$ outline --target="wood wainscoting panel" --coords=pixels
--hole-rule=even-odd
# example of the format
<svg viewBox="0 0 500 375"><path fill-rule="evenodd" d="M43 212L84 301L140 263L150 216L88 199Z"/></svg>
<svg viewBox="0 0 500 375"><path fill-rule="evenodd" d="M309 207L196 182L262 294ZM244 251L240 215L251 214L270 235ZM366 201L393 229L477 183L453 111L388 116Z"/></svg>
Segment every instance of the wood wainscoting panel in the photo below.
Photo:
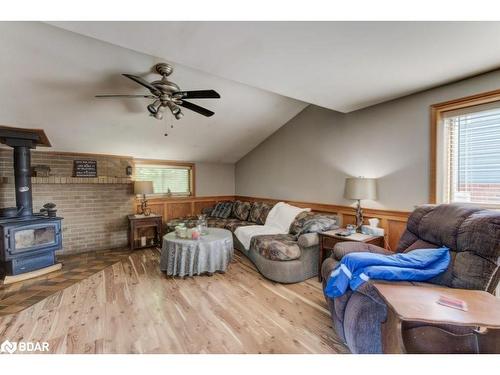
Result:
<svg viewBox="0 0 500 375"><path fill-rule="evenodd" d="M151 213L164 216L164 205L160 203L149 203L148 201L148 206L151 210ZM138 213L140 210L140 205L139 203L139 208Z"/></svg>
<svg viewBox="0 0 500 375"><path fill-rule="evenodd" d="M342 218L342 226L346 227L345 226L350 224L355 225L356 223L356 216L353 214L340 214L340 215ZM365 222L366 220L368 218L365 218Z"/></svg>
<svg viewBox="0 0 500 375"><path fill-rule="evenodd" d="M406 229L406 221L405 221L388 220L388 235L386 238L388 242L389 248L390 250L395 251L398 245L400 239L402 235Z"/></svg>
<svg viewBox="0 0 500 375"><path fill-rule="evenodd" d="M168 220L175 218L183 217L192 215L192 206L191 202L178 202L174 203L172 202L167 204L166 216L165 219Z"/></svg>
<svg viewBox="0 0 500 375"><path fill-rule="evenodd" d="M406 227L406 222L411 212L363 208L365 223L367 225L367 219L372 218L376 218L380 219L380 227L384 229L385 233L385 247L393 251L397 246L400 237ZM316 212L332 213L338 215L342 227L348 224L355 224L355 207L328 204L309 202L282 200L243 196L235 196L236 199L244 201L260 201L270 203L275 203L282 201L298 207L310 208Z"/></svg>
<svg viewBox="0 0 500 375"><path fill-rule="evenodd" d="M194 202L194 210L193 210L195 215L201 214L203 208L210 208L214 206L218 202L215 200L213 201L208 201Z"/></svg>
<svg viewBox="0 0 500 375"><path fill-rule="evenodd" d="M159 215L162 215L164 224L165 223L172 219L200 214L203 207L212 207L216 202L221 201L234 200L235 196L209 196L207 197L156 197L148 199L148 207L150 207L152 212ZM140 212L141 200L142 199L138 198L134 201L134 209L136 213Z"/></svg>

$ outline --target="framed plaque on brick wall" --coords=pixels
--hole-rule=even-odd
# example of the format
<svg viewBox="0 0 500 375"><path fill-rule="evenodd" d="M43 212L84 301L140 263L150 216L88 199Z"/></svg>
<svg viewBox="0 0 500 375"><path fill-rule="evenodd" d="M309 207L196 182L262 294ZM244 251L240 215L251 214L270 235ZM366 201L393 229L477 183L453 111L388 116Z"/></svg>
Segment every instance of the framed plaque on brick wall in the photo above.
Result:
<svg viewBox="0 0 500 375"><path fill-rule="evenodd" d="M97 177L97 161L95 160L74 160L73 173L73 177Z"/></svg>

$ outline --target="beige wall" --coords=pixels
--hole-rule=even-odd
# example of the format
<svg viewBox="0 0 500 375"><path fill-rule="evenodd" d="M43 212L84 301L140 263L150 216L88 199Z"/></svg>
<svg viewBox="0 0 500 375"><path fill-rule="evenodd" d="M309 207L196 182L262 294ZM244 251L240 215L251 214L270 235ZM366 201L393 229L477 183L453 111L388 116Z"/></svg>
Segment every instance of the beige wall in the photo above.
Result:
<svg viewBox="0 0 500 375"><path fill-rule="evenodd" d="M339 113L311 105L236 163L236 195L290 199L335 204L352 204L343 198L344 179L349 175L379 178L379 200L363 202L365 207L399 210L411 210L413 206L427 202L429 179L429 105L436 103L500 88L500 70L346 114Z"/></svg>
<svg viewBox="0 0 500 375"><path fill-rule="evenodd" d="M195 179L196 181L196 195L200 197L222 195L235 195L235 164L215 163L195 163L196 173Z"/></svg>

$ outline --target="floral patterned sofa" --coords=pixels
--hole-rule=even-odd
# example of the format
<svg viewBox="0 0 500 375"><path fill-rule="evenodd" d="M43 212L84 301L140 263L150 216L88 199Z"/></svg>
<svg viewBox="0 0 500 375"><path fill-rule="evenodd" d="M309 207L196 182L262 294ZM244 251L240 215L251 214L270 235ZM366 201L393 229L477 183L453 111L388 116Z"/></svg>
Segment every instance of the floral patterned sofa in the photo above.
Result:
<svg viewBox="0 0 500 375"><path fill-rule="evenodd" d="M227 229L233 233L234 246L252 261L262 275L271 280L282 283L293 283L302 281L317 275L319 258L319 242L317 232L337 228L340 223L336 215L311 212L303 212L299 214L291 225L288 234L264 235L256 236L252 238L249 250L245 249L234 233L237 227L251 225L264 225L268 214L274 205L264 202L237 201L230 201L218 202L215 206L203 209L202 213L207 215L208 226ZM175 219L168 223L169 230L173 230L176 224L182 222L189 227L196 226L197 217Z"/></svg>

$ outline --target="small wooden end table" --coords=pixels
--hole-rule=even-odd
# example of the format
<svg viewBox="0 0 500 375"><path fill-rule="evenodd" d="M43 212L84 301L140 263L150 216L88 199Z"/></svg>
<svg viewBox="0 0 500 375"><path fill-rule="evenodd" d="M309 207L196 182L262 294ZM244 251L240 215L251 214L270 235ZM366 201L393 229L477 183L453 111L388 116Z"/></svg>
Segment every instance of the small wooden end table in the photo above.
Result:
<svg viewBox="0 0 500 375"><path fill-rule="evenodd" d="M128 215L129 227L129 245L131 250L150 247L161 247L162 228L163 224L161 215L152 214L148 216L136 214L134 215ZM138 234L138 230L151 227L154 229L155 233L153 238L146 239L146 245L144 246L141 245L141 239Z"/></svg>
<svg viewBox="0 0 500 375"><path fill-rule="evenodd" d="M384 236L369 236L363 235L363 239L358 239L355 235L347 236L339 236L335 233L341 232L346 230L344 229L338 229L330 231L318 233L319 237L319 250L318 273L318 279L320 283L322 280L322 276L321 272L322 264L325 258L326 253L333 250L334 246L338 243L347 241L356 242L360 242L372 244L377 246L384 247Z"/></svg>
<svg viewBox="0 0 500 375"><path fill-rule="evenodd" d="M437 287L422 283L394 283L378 281L373 284L387 305L387 320L382 326L382 343L384 353L394 354L403 353L439 353L443 354L456 353L500 353L500 299L484 291ZM440 296L444 296L465 301L468 307L468 312L441 305L437 303ZM471 333L459 334L447 331L447 326L472 327Z"/></svg>

